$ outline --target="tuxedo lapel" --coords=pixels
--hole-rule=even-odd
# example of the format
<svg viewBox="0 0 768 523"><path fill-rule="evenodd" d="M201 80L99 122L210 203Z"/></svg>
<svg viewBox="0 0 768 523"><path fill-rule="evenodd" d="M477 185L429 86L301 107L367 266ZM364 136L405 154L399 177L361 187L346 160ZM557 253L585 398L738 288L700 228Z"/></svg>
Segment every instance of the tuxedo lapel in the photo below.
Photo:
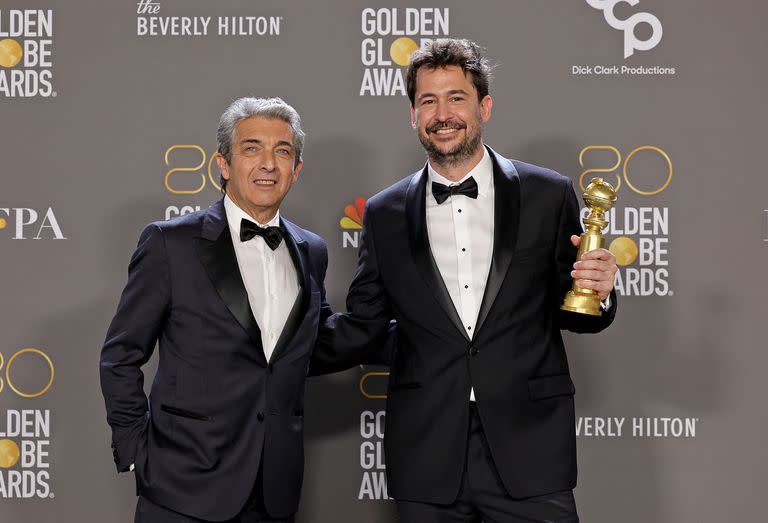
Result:
<svg viewBox="0 0 768 523"><path fill-rule="evenodd" d="M488 150L493 162L494 200L494 232L492 261L486 286L477 321L476 332L480 330L497 296L508 270L516 244L519 224L520 204L520 183L518 174L512 162L495 153L489 146Z"/></svg>
<svg viewBox="0 0 768 523"><path fill-rule="evenodd" d="M427 166L423 170L412 177L406 196L406 218L408 226L411 253L417 269L427 286L432 292L438 302L453 324L465 339L469 340L462 323L432 255L428 236L426 220L426 186L428 178Z"/></svg>
<svg viewBox="0 0 768 523"><path fill-rule="evenodd" d="M197 254L209 277L223 302L240 325L245 329L256 346L262 348L261 334L260 329L253 315L247 294L238 265L222 199L209 208L204 218L201 237L197 239ZM258 350L259 354L263 357L263 350Z"/></svg>
<svg viewBox="0 0 768 523"><path fill-rule="evenodd" d="M309 302L311 287L310 283L308 246L305 240L301 237L299 229L289 221L281 217L281 226L285 232L284 239L294 265L300 285L300 292L290 312L269 361L275 361L281 354L285 347L295 334L295 332L306 312Z"/></svg>

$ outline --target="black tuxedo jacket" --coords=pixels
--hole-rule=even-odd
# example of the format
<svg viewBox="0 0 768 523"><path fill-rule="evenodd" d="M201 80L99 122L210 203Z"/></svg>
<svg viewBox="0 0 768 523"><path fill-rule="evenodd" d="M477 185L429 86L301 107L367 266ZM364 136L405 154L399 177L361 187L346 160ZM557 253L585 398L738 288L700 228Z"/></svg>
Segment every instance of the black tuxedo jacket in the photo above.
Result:
<svg viewBox="0 0 768 523"><path fill-rule="evenodd" d="M426 229L425 194L428 176L426 167L367 200L357 273L346 301L349 313L331 317L319 341L340 353L363 344L366 336L380 336L391 318L397 319L396 351L392 362L388 391L385 448L389 492L397 499L449 504L456 498L461 482L467 441L470 388L474 387L478 409L492 455L506 490L514 499L574 488L576 479L573 387L560 330L566 329L578 332L599 332L612 322L618 301L613 293L610 308L601 318L560 311L559 307L573 279L569 276L577 253L569 236L581 233L578 203L569 179L549 170L501 157L489 148L494 168L495 208L492 264L472 341L468 338L433 259Z"/></svg>
<svg viewBox="0 0 768 523"><path fill-rule="evenodd" d="M303 420L304 384L318 327L330 313L323 283L327 265L327 249L323 239L281 218L285 239L302 288L269 363L264 356L259 327L254 319L238 266L222 200L208 209L165 222L151 223L143 232L129 267L129 278L102 349L100 371L108 422L112 429L114 456L118 471L125 471L134 462L138 492L159 504L197 518L217 521L231 518L241 510L254 485L259 467L263 468L264 502L272 517L286 517L297 510L303 474ZM144 395L142 366L150 357L159 340L159 364L148 401Z"/></svg>

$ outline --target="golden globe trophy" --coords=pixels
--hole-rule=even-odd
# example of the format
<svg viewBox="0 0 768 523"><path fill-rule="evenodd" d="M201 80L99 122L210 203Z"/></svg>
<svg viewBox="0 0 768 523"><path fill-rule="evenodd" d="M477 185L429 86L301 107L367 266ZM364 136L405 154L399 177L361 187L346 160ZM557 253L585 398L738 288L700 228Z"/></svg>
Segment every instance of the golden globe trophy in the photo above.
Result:
<svg viewBox="0 0 768 523"><path fill-rule="evenodd" d="M605 214L612 208L617 199L616 192L612 185L599 178L593 178L582 195L584 202L591 212L583 220L586 230L581 235L577 257L579 261L584 253L603 247L605 239L600 232L609 224ZM574 280L571 290L567 293L560 309L583 314L598 316L603 315L599 297L596 291L579 287Z"/></svg>

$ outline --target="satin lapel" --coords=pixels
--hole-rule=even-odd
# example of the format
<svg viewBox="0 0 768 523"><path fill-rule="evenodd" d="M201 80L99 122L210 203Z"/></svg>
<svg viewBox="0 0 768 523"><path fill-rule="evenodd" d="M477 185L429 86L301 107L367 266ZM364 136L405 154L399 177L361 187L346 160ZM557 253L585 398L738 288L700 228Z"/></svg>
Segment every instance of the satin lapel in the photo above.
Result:
<svg viewBox="0 0 768 523"><path fill-rule="evenodd" d="M260 329L253 315L237 261L222 199L209 208L204 220L201 237L197 239L197 254L209 277L220 297L236 320L248 333L255 345L262 348L261 334ZM263 359L263 349L259 353Z"/></svg>
<svg viewBox="0 0 768 523"><path fill-rule="evenodd" d="M291 256L298 277L300 288L299 294L291 310L269 361L275 361L293 337L306 312L309 302L311 288L309 272L309 261L308 246L305 240L301 237L297 227L281 217L281 225L286 232L284 240Z"/></svg>
<svg viewBox="0 0 768 523"><path fill-rule="evenodd" d="M520 183L518 174L512 162L498 155L489 146L488 150L493 161L494 199L494 233L492 261L486 286L478 317L476 332L480 330L497 296L508 270L516 244L519 224L520 204Z"/></svg>
<svg viewBox="0 0 768 523"><path fill-rule="evenodd" d="M465 339L469 340L461 320L437 267L431 252L426 223L426 184L428 179L427 166L421 172L413 176L406 194L406 217L409 233L409 241L412 256L418 271L438 302L453 324Z"/></svg>

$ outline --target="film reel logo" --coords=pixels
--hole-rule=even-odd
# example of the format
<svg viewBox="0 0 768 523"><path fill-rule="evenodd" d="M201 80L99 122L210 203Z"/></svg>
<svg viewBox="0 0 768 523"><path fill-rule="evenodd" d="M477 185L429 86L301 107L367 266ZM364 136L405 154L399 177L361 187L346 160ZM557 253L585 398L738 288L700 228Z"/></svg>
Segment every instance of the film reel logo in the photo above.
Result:
<svg viewBox="0 0 768 523"><path fill-rule="evenodd" d="M615 16L615 9L618 4L625 3L635 7L640 0L585 0L587 4L596 9L603 11L604 18L611 27L624 32L624 59L633 55L635 51L646 51L654 48L660 43L663 33L662 24L656 16L646 12L635 13L625 20L621 20ZM638 39L635 34L636 27L641 24L646 24L651 27L651 36L645 40Z"/></svg>

